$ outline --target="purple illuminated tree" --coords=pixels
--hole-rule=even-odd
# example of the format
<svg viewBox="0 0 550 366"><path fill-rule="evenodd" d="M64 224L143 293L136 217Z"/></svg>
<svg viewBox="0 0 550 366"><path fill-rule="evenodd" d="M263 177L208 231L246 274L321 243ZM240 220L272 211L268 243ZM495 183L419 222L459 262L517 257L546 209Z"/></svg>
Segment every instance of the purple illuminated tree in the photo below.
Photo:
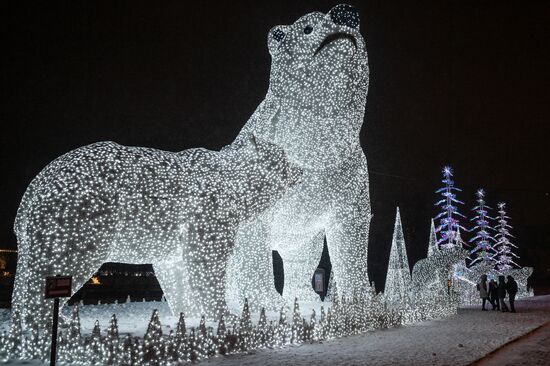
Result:
<svg viewBox="0 0 550 366"><path fill-rule="evenodd" d="M477 201L477 205L472 209L478 214L470 220L477 224L470 230L475 232L475 236L468 241L474 243L475 247L470 252L470 266L480 263L489 263L495 261L494 257L496 253L495 246L496 239L494 238L492 234L495 230L491 225L491 221L494 219L488 215L488 210L491 209L486 203L484 199L485 195L485 191L483 189L479 189L476 193Z"/></svg>
<svg viewBox="0 0 550 366"><path fill-rule="evenodd" d="M435 192L444 197L434 205L438 206L442 210L433 220L439 220L439 224L436 229L436 233L439 233L440 237L437 242L438 246L443 249L449 249L457 246L461 246L463 243L458 234L460 228L466 230L459 222L459 217L465 218L465 216L458 212L457 204L465 204L457 199L455 192L459 192L462 190L454 186L454 181L452 180L453 172L451 167L445 166L442 171L443 175L442 182L446 185Z"/></svg>
<svg viewBox="0 0 550 366"><path fill-rule="evenodd" d="M514 262L514 258L520 258L512 252L512 248L518 248L509 239L515 237L508 230L513 228L507 223L510 217L506 215L505 207L505 203L498 203L499 215L497 219L498 223L496 226L497 234L495 235L496 239L496 245L495 243L496 253L494 256L496 263L496 269L501 272L520 266Z"/></svg>

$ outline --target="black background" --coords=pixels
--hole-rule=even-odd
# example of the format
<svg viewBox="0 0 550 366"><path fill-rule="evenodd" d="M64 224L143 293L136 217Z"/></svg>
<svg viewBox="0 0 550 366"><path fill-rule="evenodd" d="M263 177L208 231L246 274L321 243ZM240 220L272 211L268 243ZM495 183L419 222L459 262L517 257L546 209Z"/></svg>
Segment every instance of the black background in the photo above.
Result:
<svg viewBox="0 0 550 366"><path fill-rule="evenodd" d="M373 219L369 242L369 274L379 288L384 282L397 204L401 209L410 265L426 254L430 218L436 214L434 190L440 186L440 169L446 164L453 166L457 185L465 190L458 197L467 203L460 211L469 214L477 187L485 187L489 205L507 201L522 265L535 265L538 283L548 282L550 271L550 249L548 233L550 226L549 124L550 110L550 1L392 1L351 1L360 10L361 26L369 54L370 86L361 140L369 165ZM232 141L266 93L271 60L266 47L266 33L275 24L288 24L310 11L328 11L337 1L259 1L203 2L74 1L2 4L2 88L1 193L0 247L16 247L12 226L18 204L28 183L50 160L76 147L102 140L174 151L195 147L218 149Z"/></svg>

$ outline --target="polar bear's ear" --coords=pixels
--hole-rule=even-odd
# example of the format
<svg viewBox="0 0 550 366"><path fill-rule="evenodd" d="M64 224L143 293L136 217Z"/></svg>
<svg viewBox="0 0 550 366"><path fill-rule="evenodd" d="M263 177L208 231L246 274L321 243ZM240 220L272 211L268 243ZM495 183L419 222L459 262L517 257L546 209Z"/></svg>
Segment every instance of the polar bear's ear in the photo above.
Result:
<svg viewBox="0 0 550 366"><path fill-rule="evenodd" d="M329 16L333 23L349 27L358 29L360 23L359 14L356 8L350 5L345 4L341 4L332 8L327 15Z"/></svg>
<svg viewBox="0 0 550 366"><path fill-rule="evenodd" d="M254 152L257 154L261 154L261 148L260 143L258 139L255 135L256 134L251 133L250 135L249 133L249 142L252 147Z"/></svg>
<svg viewBox="0 0 550 366"><path fill-rule="evenodd" d="M258 142L256 137L255 134L251 133L249 137L249 139L253 147L254 146L257 150L258 146Z"/></svg>

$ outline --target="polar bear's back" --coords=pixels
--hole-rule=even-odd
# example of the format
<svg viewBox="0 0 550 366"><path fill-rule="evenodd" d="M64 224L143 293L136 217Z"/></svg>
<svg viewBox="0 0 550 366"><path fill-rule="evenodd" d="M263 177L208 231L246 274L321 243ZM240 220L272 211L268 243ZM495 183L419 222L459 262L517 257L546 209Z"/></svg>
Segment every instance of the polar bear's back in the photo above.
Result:
<svg viewBox="0 0 550 366"><path fill-rule="evenodd" d="M15 230L19 239L25 237L29 240L18 240L25 246L35 236L53 229L74 237L86 235L106 235L114 233L120 220L124 218L120 213L121 209L127 209L130 202L143 198L143 202L128 213L135 220L148 215L152 226L158 217L149 211L148 203L152 204L166 199L185 196L190 188L186 183L192 182L189 178L191 168L185 169L181 162L192 158L192 152L185 154L178 154L152 149L122 146L113 142L100 142L76 149L63 155L46 166L31 183L24 196L16 217Z"/></svg>

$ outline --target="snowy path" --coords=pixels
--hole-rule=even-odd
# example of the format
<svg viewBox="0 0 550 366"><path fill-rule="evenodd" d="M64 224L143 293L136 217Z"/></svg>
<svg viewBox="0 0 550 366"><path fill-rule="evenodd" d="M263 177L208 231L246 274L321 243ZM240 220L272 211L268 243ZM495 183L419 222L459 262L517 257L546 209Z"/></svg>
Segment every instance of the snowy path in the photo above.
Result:
<svg viewBox="0 0 550 366"><path fill-rule="evenodd" d="M273 350L262 350L246 355L236 355L203 361L202 365L260 365L264 366L277 365L373 365L467 365L481 358L506 343L550 321L550 295L518 301L516 306L518 313L483 312L476 308L460 309L458 315L446 319L426 322L411 326L371 332L366 334L327 341L320 344L308 344Z"/></svg>
<svg viewBox="0 0 550 366"><path fill-rule="evenodd" d="M471 366L506 366L527 365L531 366L538 365L546 365L550 364L550 323L547 323L546 325L500 349Z"/></svg>

